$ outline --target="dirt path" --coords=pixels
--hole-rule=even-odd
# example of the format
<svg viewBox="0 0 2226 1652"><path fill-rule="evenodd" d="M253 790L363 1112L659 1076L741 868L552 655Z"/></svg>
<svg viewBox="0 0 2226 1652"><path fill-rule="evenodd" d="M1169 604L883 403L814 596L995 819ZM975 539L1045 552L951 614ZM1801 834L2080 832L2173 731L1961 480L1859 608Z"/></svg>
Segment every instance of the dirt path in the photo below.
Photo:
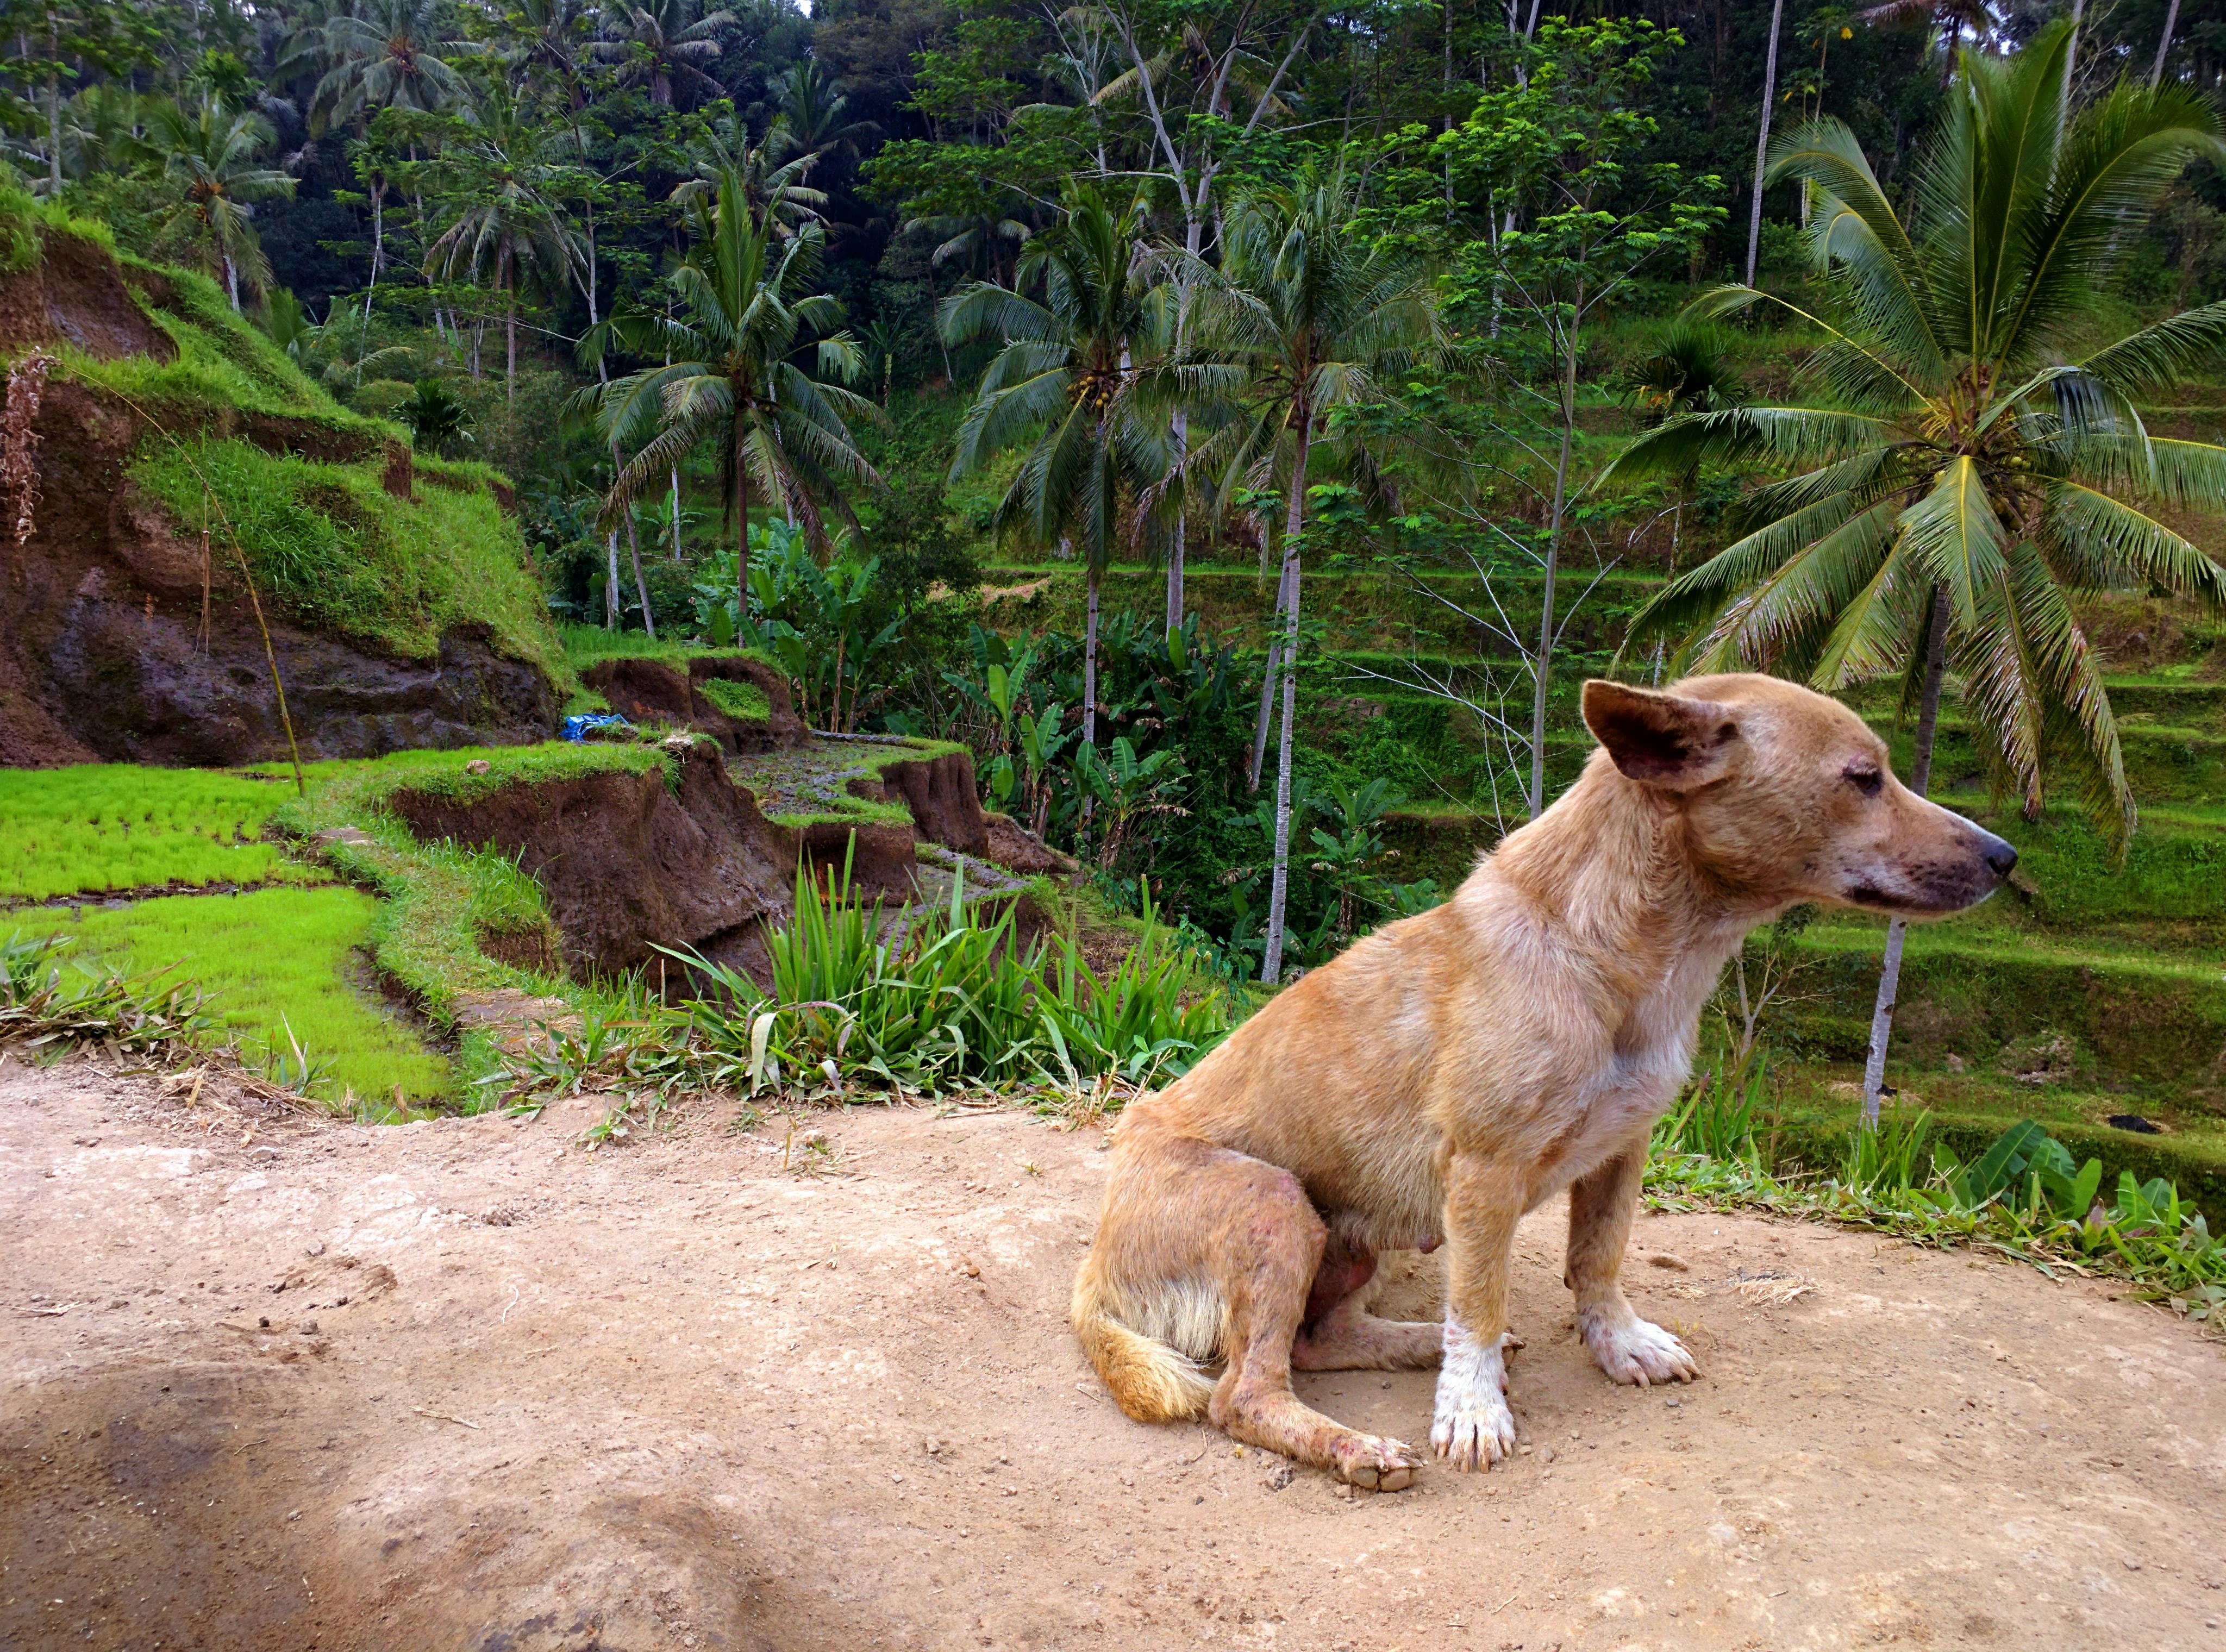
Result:
<svg viewBox="0 0 2226 1652"><path fill-rule="evenodd" d="M1023 1116L867 1110L824 1117L835 1171L784 1174L780 1121L742 1134L710 1110L654 1139L588 1155L573 1145L582 1115L377 1128L243 1119L156 1098L151 1081L0 1066L0 1647L263 1649L917 1648L1690 1649L1908 1645L2226 1647L2226 1357L2178 1323L2094 1286L1833 1231L1712 1217L1649 1217L1634 1240L1635 1297L1694 1345L1707 1379L1671 1395L1611 1388L1574 1343L1549 1216L1523 1231L1513 1398L1532 1452L1486 1477L1432 1471L1409 1493L1352 1498L1199 1426L1154 1430L1127 1422L1095 1387L1062 1321L1103 1169L1096 1132L1064 1134ZM1427 1428L1430 1376L1301 1378L1315 1403L1368 1428L1417 1439Z"/></svg>

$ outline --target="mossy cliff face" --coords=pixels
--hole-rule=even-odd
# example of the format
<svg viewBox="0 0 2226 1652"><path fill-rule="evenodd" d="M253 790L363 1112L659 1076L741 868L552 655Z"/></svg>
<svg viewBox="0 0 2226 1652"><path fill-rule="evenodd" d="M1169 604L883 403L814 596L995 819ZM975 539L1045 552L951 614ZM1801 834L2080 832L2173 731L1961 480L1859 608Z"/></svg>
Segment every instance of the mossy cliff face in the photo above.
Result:
<svg viewBox="0 0 2226 1652"><path fill-rule="evenodd" d="M522 742L547 737L569 683L518 533L499 505L497 480L467 467L415 467L401 432L340 410L271 345L227 314L199 278L118 260L94 240L42 228L39 261L0 280L0 350L14 356L41 347L60 357L33 423L40 487L29 537L9 550L0 613L0 765L36 766L96 760L233 765L285 755L286 740L242 565L253 573L302 755L349 758L416 747Z"/></svg>

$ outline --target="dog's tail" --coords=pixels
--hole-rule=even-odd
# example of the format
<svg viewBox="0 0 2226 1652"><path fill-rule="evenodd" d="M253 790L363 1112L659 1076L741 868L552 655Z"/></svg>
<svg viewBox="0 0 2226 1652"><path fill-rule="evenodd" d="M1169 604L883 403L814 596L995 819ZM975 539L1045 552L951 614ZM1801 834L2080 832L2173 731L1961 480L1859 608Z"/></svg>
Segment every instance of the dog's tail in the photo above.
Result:
<svg viewBox="0 0 2226 1652"><path fill-rule="evenodd" d="M1205 1414L1215 1385L1196 1360L1173 1345L1130 1328L1115 1316L1115 1294L1101 1277L1093 1255L1077 1278L1071 1310L1073 1327L1089 1359L1124 1413L1138 1421L1161 1422L1193 1419Z"/></svg>

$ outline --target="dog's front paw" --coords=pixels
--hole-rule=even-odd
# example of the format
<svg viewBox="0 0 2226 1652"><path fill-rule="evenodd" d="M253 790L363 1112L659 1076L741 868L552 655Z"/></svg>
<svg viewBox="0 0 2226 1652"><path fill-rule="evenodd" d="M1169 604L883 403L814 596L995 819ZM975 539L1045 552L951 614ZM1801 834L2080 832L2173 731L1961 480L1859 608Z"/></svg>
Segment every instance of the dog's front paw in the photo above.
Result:
<svg viewBox="0 0 2226 1652"><path fill-rule="evenodd" d="M1443 1357L1431 1433L1432 1444L1438 1455L1460 1470L1481 1470L1512 1454L1517 1439L1515 1422L1504 1396L1507 1382L1503 1344L1512 1339L1503 1335L1484 1344L1449 1316L1444 1330Z"/></svg>
<svg viewBox="0 0 2226 1652"><path fill-rule="evenodd" d="M1387 1492L1402 1490L1413 1484L1421 1469L1421 1458L1412 1447L1399 1439L1352 1433L1332 1443L1331 1469L1340 1479L1365 1490Z"/></svg>
<svg viewBox="0 0 2226 1652"><path fill-rule="evenodd" d="M1495 1389L1475 1403L1449 1405L1441 1393L1432 1426L1431 1440L1437 1455L1456 1468L1466 1471L1484 1470L1513 1454L1517 1440L1516 1425L1504 1399Z"/></svg>
<svg viewBox="0 0 2226 1652"><path fill-rule="evenodd" d="M1675 1381L1695 1381L1699 1374L1694 1357L1676 1336L1652 1323L1631 1316L1618 1323L1601 1316L1584 1316L1581 1327L1584 1340L1604 1372L1615 1381L1643 1387Z"/></svg>

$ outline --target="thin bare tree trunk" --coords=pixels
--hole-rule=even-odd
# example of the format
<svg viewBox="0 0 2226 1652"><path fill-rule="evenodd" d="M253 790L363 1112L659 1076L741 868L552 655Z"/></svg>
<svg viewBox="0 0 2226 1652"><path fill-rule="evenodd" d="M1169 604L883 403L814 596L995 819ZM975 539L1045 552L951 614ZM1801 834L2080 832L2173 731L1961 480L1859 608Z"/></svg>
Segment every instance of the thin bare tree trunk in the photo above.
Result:
<svg viewBox="0 0 2226 1652"><path fill-rule="evenodd" d="M622 630L622 587L618 551L618 531L613 527L607 537L607 569L605 590L606 606L606 629L614 632Z"/></svg>
<svg viewBox="0 0 2226 1652"><path fill-rule="evenodd" d="M48 128L48 162L50 200L58 195L62 185L59 81L59 67L49 67L47 80L47 98ZM50 30L50 48L58 60L60 54L58 35Z"/></svg>
<svg viewBox="0 0 2226 1652"><path fill-rule="evenodd" d="M1181 626L1184 611L1185 550L1186 517L1179 507L1175 518L1173 540L1169 550L1167 581L1166 625L1171 635ZM1178 410L1173 416L1173 423L1176 463L1179 468L1184 458L1186 442L1186 410Z"/></svg>
<svg viewBox="0 0 2226 1652"><path fill-rule="evenodd" d="M1863 1121L1866 1128L1877 1128L1884 1086L1886 1057L1896 1007L1906 927L1906 920L1896 917L1890 924L1873 1021L1863 1086ZM1911 790L1924 797L1928 791L1944 666L1945 639L1948 623L1948 594L1944 587L1936 587L1930 630L1924 681L1910 782Z"/></svg>
<svg viewBox="0 0 2226 1652"><path fill-rule="evenodd" d="M676 565L683 561L679 477L676 464L670 472L671 486L671 557Z"/></svg>
<svg viewBox="0 0 2226 1652"><path fill-rule="evenodd" d="M1281 720L1273 867L1262 974L1262 982L1273 986L1279 982L1282 959L1288 877L1292 772L1294 755L1295 707L1295 661L1299 636L1301 588L1300 554L1311 418L1309 412L1299 421L1284 546L1284 588L1288 594L1284 635Z"/></svg>
<svg viewBox="0 0 2226 1652"><path fill-rule="evenodd" d="M1746 284L1752 288L1755 281L1767 149L1775 97L1775 79L1784 0L1773 0L1758 139L1750 218L1750 233L1746 262Z"/></svg>
<svg viewBox="0 0 2226 1652"><path fill-rule="evenodd" d="M1088 563L1086 573L1086 618L1082 745L1095 747L1098 684L1098 645L1100 618L1100 569L1094 559ZM1086 850L1095 797L1085 791L1081 802L1082 838Z"/></svg>
<svg viewBox="0 0 2226 1652"><path fill-rule="evenodd" d="M2175 28L2179 0L2170 0L2166 15L2148 83L2152 92L2159 85Z"/></svg>
<svg viewBox="0 0 2226 1652"><path fill-rule="evenodd" d="M633 570L646 631L652 640L656 636L654 620L639 550L638 529L631 505L628 506L626 519L627 536Z"/></svg>
<svg viewBox="0 0 2226 1652"><path fill-rule="evenodd" d="M1290 598L1288 562L1279 573L1276 603L1263 673L1262 696L1256 716L1248 778L1248 791L1256 792L1263 774L1266 744L1273 725L1274 699L1281 660L1287 612Z"/></svg>
<svg viewBox="0 0 2226 1652"><path fill-rule="evenodd" d="M1580 283L1564 345L1565 359L1561 392L1561 429L1542 588L1542 613L1538 652L1535 664L1529 814L1535 820L1543 810L1545 722L1552 647L1555 637L1555 601L1559 556L1566 511L1568 474L1573 441L1577 356L1576 327L1583 311L1584 289Z"/></svg>

